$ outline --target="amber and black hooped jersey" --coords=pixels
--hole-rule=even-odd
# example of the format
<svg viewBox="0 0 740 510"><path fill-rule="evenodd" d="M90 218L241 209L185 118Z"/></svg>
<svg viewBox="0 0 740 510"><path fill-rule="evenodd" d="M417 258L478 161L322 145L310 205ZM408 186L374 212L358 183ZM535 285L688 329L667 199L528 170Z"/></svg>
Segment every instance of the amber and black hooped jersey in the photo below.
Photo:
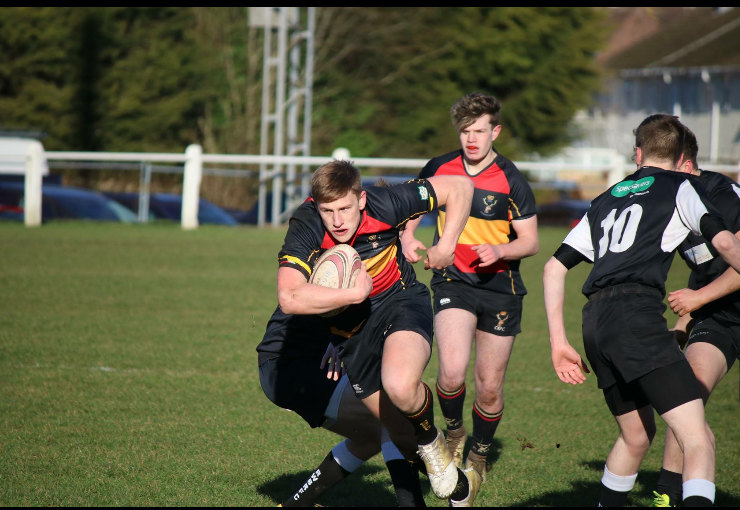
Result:
<svg viewBox="0 0 740 510"><path fill-rule="evenodd" d="M346 311L334 317L323 319L317 316L286 315L278 306L271 319L262 341L257 348L260 364L272 358L322 356L332 335L334 344L349 337L362 326L367 313L396 292L401 291L416 282L414 269L405 259L400 247L399 230L408 221L437 208L437 198L432 185L425 180L416 180L388 187L364 187L367 199L358 230L349 244L357 251L374 282L369 300L362 304L350 306ZM338 244L328 233L312 200L308 200L295 211L291 218L283 246L278 256L279 267L291 267L301 272L308 280L312 274L314 263L323 252Z"/></svg>
<svg viewBox="0 0 740 510"><path fill-rule="evenodd" d="M710 239L725 228L719 214L711 203L701 182L688 174L668 171L652 167L643 167L596 198L584 217L565 239L563 248L570 247L595 264L582 290L586 296L604 288L626 283L635 283L657 288L665 295L665 281L677 247L692 232ZM556 253L558 260L564 260Z"/></svg>
<svg viewBox="0 0 740 510"><path fill-rule="evenodd" d="M409 220L434 210L437 206L436 195L432 186L428 181L421 179L390 187L364 187L367 198L360 225L353 239L348 243L355 248L373 279L373 289L369 297L374 304L383 299L388 291L400 288L415 281L415 271L406 261L400 249L399 230ZM329 234L324 227L320 215L311 199L297 209L291 219L283 247L279 254L279 267L294 267L309 279L316 259L327 249L339 244Z"/></svg>
<svg viewBox="0 0 740 510"><path fill-rule="evenodd" d="M466 176L474 182L474 196L469 218L456 247L454 264L443 270L434 270L432 285L446 281L460 281L481 288L505 294L525 295L526 291L519 272L520 261L501 261L486 267L479 267L480 262L477 252L473 251L473 246L487 243L492 245L508 243L516 239L516 233L511 226L512 221L529 218L537 214L534 196L524 177L512 162L499 154L488 167L476 175L468 174L463 159L463 150L457 150L429 161L420 174L420 179L440 175ZM442 232L445 219L445 208L441 206L434 241L436 245Z"/></svg>
<svg viewBox="0 0 740 510"><path fill-rule="evenodd" d="M689 288L696 290L709 284L723 274L730 267L718 254L710 242L703 237L692 234L687 236L680 246L678 252L692 270L689 282ZM733 233L740 231L740 187L734 180L720 173L703 171L697 178L704 184L710 200L722 216L726 227ZM736 292L710 303L692 313L692 317L698 319L711 317L726 326L740 325L740 292Z"/></svg>

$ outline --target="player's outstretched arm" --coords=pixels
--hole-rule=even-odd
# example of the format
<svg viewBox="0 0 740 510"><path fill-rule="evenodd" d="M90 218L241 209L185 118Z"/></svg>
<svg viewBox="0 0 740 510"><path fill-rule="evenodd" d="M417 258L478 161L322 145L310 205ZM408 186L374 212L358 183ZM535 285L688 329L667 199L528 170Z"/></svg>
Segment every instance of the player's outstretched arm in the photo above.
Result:
<svg viewBox="0 0 740 510"><path fill-rule="evenodd" d="M347 305L362 303L369 296L373 284L372 279L363 263L357 278L354 287L346 289L334 289L311 284L307 281L305 276L299 271L286 266L278 269L277 283L279 304L282 311L287 314L307 315L325 313Z"/></svg>
<svg viewBox="0 0 740 510"><path fill-rule="evenodd" d="M427 249L423 243L415 238L415 231L418 227L421 221L422 217L420 217L407 222L405 227L400 236L401 240L403 253L407 261L411 263L415 263L421 260L422 256L415 251L419 249L423 250Z"/></svg>
<svg viewBox="0 0 740 510"><path fill-rule="evenodd" d="M712 244L726 262L740 274L740 240L730 232L726 230L724 230L712 237Z"/></svg>
<svg viewBox="0 0 740 510"><path fill-rule="evenodd" d="M545 266L543 274L544 296L550 336L552 362L557 375L562 382L569 384L582 384L586 378L585 374L589 373L588 368L578 353L568 342L564 325L563 310L565 290L565 280L568 270L557 258L552 257Z"/></svg>
<svg viewBox="0 0 740 510"><path fill-rule="evenodd" d="M427 251L427 257L425 261L425 269L433 268L442 270L454 262L454 254L457 243L467 222L470 212L474 190L474 186L470 178L459 176L435 176L427 179L434 189L438 202L438 206L445 206L445 223L438 243Z"/></svg>

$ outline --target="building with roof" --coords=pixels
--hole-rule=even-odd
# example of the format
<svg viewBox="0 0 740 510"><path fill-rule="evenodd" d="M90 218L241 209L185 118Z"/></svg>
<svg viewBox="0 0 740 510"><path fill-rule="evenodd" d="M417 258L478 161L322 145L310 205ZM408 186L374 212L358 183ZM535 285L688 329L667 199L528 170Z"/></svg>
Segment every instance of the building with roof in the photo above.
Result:
<svg viewBox="0 0 740 510"><path fill-rule="evenodd" d="M740 9L703 7L693 8L675 8L621 8L613 12L611 18L615 26L608 48L598 57L605 69L605 79L602 92L598 94L593 108L578 115L576 120L582 134L581 147L608 147L628 156L632 154L634 139L632 132L646 116L656 113L676 114L698 137L700 162L737 165L740 160Z"/></svg>

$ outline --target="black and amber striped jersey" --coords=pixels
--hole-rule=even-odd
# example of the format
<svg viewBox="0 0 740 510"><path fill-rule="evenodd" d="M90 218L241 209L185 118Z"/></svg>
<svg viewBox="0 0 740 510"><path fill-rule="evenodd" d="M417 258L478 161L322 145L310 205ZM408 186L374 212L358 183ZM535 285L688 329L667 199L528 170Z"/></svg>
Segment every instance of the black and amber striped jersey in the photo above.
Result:
<svg viewBox="0 0 740 510"><path fill-rule="evenodd" d="M367 200L358 230L349 244L355 248L373 279L373 289L368 300L359 305L352 305L344 312L330 318L324 318L314 315L290 315L283 313L279 306L273 313L262 341L257 348L260 364L272 358L299 358L322 357L330 340L336 345L350 336L363 325L368 314L388 297L414 284L416 280L414 269L405 259L400 248L399 231L409 220L437 209L437 199L432 185L425 180L417 180L390 187L366 187ZM338 243L328 234L313 201L309 199L293 213L282 248L278 256L279 267L291 267L301 272L308 280L318 257L325 251Z"/></svg>
<svg viewBox="0 0 740 510"><path fill-rule="evenodd" d="M704 287L722 275L730 266L720 257L711 243L703 237L690 233L679 247L678 252L692 270L688 287L694 290ZM732 179L722 174L703 170L698 179L705 187L710 200L720 213L727 228L733 233L740 231L740 186ZM726 326L733 326L740 325L740 292L736 292L708 304L691 314L695 319L712 318Z"/></svg>
<svg viewBox="0 0 740 510"><path fill-rule="evenodd" d="M399 231L409 220L434 210L438 206L433 186L423 179L389 187L364 187L367 198L358 230L349 243L359 254L373 280L373 289L369 297L373 304L383 300L387 294L412 283L416 280L414 269L405 259L400 248ZM326 250L338 244L324 228L320 215L313 202L310 198L297 209L290 221L284 244L278 256L280 267L293 267L309 279L316 259Z"/></svg>
<svg viewBox="0 0 740 510"><path fill-rule="evenodd" d="M576 227L568 234L556 256L562 262L563 248L568 247L580 253L582 257L595 264L583 288L583 293L587 296L604 288L626 283L636 283L655 288L665 294L665 281L676 250L690 232L711 239L720 231L725 229L719 214L711 203L700 181L688 174L664 170L653 167L643 167L623 181L611 187L594 200L586 214Z"/></svg>
<svg viewBox="0 0 740 510"><path fill-rule="evenodd" d="M476 175L470 175L465 168L462 150L457 150L429 161L420 173L420 179L440 175L466 176L474 182L474 195L469 218L456 247L454 264L443 270L434 270L432 285L447 281L459 281L481 288L505 294L525 295L526 291L519 272L520 261L501 261L486 267L479 267L480 261L472 246L483 244L506 244L516 239L516 232L511 226L512 221L529 218L536 214L536 204L531 188L524 177L510 160L498 154L491 165ZM441 206L434 241L436 245L442 233L445 217L445 208Z"/></svg>

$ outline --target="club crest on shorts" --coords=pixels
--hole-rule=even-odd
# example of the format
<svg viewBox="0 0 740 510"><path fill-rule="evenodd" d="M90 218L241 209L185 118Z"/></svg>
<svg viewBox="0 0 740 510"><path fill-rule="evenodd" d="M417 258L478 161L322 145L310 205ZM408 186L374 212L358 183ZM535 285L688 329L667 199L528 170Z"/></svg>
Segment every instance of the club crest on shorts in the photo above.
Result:
<svg viewBox="0 0 740 510"><path fill-rule="evenodd" d="M497 325L493 328L498 331L505 331L504 323L510 317L507 311L501 311L500 313L496 315L496 317L499 321Z"/></svg>
<svg viewBox="0 0 740 510"><path fill-rule="evenodd" d="M442 298L441 300L440 298L439 304L442 306L449 304L451 301L451 299L449 298Z"/></svg>

